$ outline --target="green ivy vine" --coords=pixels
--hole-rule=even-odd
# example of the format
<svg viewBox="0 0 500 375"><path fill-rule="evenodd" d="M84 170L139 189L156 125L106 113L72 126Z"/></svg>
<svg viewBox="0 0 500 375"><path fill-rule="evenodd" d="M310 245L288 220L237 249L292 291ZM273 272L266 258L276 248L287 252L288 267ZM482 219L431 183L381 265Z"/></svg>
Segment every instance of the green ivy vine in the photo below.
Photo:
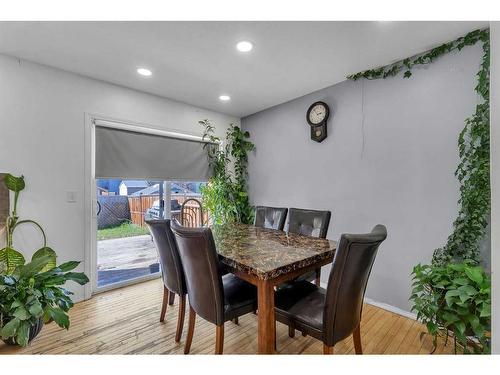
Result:
<svg viewBox="0 0 500 375"><path fill-rule="evenodd" d="M408 78L412 76L412 69L417 66L431 63L440 57L453 51L459 51L465 47L481 42L483 46L483 56L481 66L477 76L478 80L475 90L483 100L476 107L475 113L465 121L465 126L458 137L458 145L460 161L455 173L460 183L459 213L453 224L453 230L444 246L435 250L433 257L433 264L444 265L452 261L457 262L468 260L476 264L480 262L480 240L485 236L490 210L490 176L489 103L489 84L490 52L489 29L482 29L473 31L464 36L435 48L429 51L397 62L386 66L368 70L351 75L346 78L353 80L364 78L369 80L392 77L404 71L403 77Z"/></svg>
<svg viewBox="0 0 500 375"><path fill-rule="evenodd" d="M238 126L231 123L226 133L226 138L224 142L215 135L215 129L209 120L198 121L204 128L203 139L211 141L203 146L207 151L212 172L212 176L209 180L207 185L201 189L203 203L208 210L213 224L221 224L233 222L250 223L253 218L253 209L250 204L247 189L247 179L248 153L254 149L255 145L249 140L250 134L241 130Z"/></svg>

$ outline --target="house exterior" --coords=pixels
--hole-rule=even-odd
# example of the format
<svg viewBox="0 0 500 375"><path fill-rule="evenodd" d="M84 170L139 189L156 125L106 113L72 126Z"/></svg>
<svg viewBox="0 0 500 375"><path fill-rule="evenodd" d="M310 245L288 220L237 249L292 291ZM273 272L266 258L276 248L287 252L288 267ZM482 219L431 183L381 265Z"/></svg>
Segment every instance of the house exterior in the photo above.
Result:
<svg viewBox="0 0 500 375"><path fill-rule="evenodd" d="M183 183L171 182L171 194L183 194L191 196L192 195L200 195L199 188L199 183ZM150 195L159 195L159 184L157 183L140 190L128 195L136 196L145 195L145 196Z"/></svg>
<svg viewBox="0 0 500 375"><path fill-rule="evenodd" d="M134 193L149 187L149 183L147 181L141 180L124 180L120 183L119 188L119 195L126 196L131 195Z"/></svg>
<svg viewBox="0 0 500 375"><path fill-rule="evenodd" d="M108 195L119 195L119 188L122 181L121 179L98 179L96 182L98 188L104 189L104 190L108 192Z"/></svg>

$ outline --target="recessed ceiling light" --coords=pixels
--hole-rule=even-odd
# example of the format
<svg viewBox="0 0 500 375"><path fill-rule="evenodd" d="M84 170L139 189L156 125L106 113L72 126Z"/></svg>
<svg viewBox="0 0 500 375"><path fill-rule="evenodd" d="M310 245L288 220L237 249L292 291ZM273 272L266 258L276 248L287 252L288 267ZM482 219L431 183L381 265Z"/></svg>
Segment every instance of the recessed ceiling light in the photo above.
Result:
<svg viewBox="0 0 500 375"><path fill-rule="evenodd" d="M137 73L143 76L151 76L152 74L151 70L150 70L146 68L138 68L137 71Z"/></svg>
<svg viewBox="0 0 500 375"><path fill-rule="evenodd" d="M253 45L251 42L247 41L241 41L236 44L236 48L241 52L248 52L252 50L253 49Z"/></svg>
<svg viewBox="0 0 500 375"><path fill-rule="evenodd" d="M219 98L221 101L229 101L231 99L230 96L226 95L220 95Z"/></svg>

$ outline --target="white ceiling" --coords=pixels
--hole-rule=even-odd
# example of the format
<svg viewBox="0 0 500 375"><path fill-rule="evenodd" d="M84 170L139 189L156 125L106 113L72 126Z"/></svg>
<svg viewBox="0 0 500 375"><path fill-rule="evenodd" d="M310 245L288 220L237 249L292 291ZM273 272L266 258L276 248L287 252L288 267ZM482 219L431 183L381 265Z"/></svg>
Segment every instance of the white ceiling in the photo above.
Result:
<svg viewBox="0 0 500 375"><path fill-rule="evenodd" d="M474 29L488 26L486 22L331 22L0 22L0 52L135 89L240 117L248 115L342 81L347 74L393 62L398 59L413 55L460 36ZM248 40L254 43L254 50L244 55L235 49L236 41ZM140 77L135 71L140 65L153 70L153 77ZM227 93L233 100L220 103L218 96Z"/></svg>

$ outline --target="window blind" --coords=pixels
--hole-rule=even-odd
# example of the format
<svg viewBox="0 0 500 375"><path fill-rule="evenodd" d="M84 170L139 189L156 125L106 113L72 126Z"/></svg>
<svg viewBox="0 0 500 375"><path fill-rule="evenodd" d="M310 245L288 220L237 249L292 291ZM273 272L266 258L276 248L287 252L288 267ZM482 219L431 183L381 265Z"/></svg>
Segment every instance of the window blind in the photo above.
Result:
<svg viewBox="0 0 500 375"><path fill-rule="evenodd" d="M205 181L210 177L211 173L207 151L203 146L206 144L210 147L217 147L217 145L198 140L193 136L179 137L168 135L138 132L105 126L100 126L96 121L95 138L95 172L96 178L166 180Z"/></svg>

